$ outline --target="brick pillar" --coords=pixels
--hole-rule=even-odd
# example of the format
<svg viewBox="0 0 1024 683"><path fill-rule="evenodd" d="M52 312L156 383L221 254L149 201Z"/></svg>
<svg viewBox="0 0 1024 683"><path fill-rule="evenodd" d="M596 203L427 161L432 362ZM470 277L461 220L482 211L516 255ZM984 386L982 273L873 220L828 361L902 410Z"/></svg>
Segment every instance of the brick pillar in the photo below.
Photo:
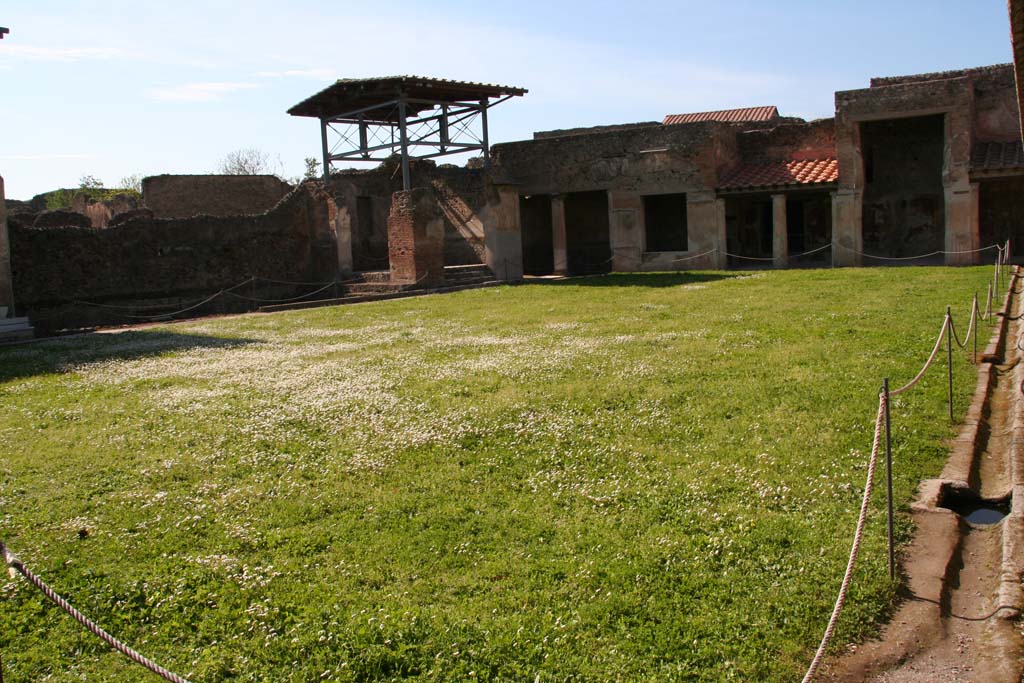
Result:
<svg viewBox="0 0 1024 683"><path fill-rule="evenodd" d="M0 176L0 308L6 308L6 312L0 316L0 318L13 316L13 288L8 231L7 228L4 187L4 181Z"/></svg>
<svg viewBox="0 0 1024 683"><path fill-rule="evenodd" d="M425 188L415 188L411 190L393 193L388 223L388 241L391 282L403 284L415 284L420 287L441 286L444 282L444 221L432 190Z"/></svg>
<svg viewBox="0 0 1024 683"><path fill-rule="evenodd" d="M786 200L786 194L772 194L773 235L772 243L773 247L773 263L775 268L784 268L788 266L788 242Z"/></svg>
<svg viewBox="0 0 1024 683"><path fill-rule="evenodd" d="M566 275L568 271L567 242L564 203L564 195L556 194L551 197L554 273L560 275Z"/></svg>

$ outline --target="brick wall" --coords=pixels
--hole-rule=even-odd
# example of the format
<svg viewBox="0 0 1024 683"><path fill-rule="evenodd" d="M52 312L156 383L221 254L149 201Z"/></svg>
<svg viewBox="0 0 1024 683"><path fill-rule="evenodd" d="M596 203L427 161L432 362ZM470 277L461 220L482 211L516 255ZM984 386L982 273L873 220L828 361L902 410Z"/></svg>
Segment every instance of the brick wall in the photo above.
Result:
<svg viewBox="0 0 1024 683"><path fill-rule="evenodd" d="M388 220L389 256L392 282L414 284L425 287L443 284L444 278L444 223L433 192L426 188L416 188L394 193Z"/></svg>
<svg viewBox="0 0 1024 683"><path fill-rule="evenodd" d="M273 210L257 215L220 217L205 215L184 218L158 219L143 214L103 230L77 227L37 228L12 221L10 237L14 286L20 307L37 310L74 301L129 300L213 292L239 283L252 276L291 281L328 281L334 279L339 266L332 200L320 183L305 183L280 202Z"/></svg>
<svg viewBox="0 0 1024 683"><path fill-rule="evenodd" d="M143 180L143 200L146 207L152 210L158 218L177 218L203 215L222 216L259 214L270 210L292 189L289 184L272 175L161 175L148 177Z"/></svg>

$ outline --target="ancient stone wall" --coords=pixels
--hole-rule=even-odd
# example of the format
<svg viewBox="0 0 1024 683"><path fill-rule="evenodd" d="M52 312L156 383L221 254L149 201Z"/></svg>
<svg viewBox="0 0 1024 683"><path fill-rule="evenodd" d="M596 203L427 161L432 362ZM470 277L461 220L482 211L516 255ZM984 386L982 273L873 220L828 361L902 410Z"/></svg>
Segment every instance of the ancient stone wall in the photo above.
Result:
<svg viewBox="0 0 1024 683"><path fill-rule="evenodd" d="M1007 64L1006 67L983 72L973 78L975 107L974 136L976 140L986 142L997 142L1020 141L1020 121L1013 69Z"/></svg>
<svg viewBox="0 0 1024 683"><path fill-rule="evenodd" d="M333 202L319 183L304 183L270 211L257 215L222 217L203 215L186 218L153 218L144 213L105 230L76 227L37 228L14 222L10 231L13 277L20 305L31 310L77 300L98 301L115 299L122 300L211 292L238 284L252 276L290 281L328 281L334 279L339 269Z"/></svg>
<svg viewBox="0 0 1024 683"><path fill-rule="evenodd" d="M737 129L717 122L643 127L500 144L493 147L492 154L495 166L518 183L522 194L588 191L602 189L650 193L675 192L713 188L716 184L723 148L719 146L720 138L734 138Z"/></svg>
<svg viewBox="0 0 1024 683"><path fill-rule="evenodd" d="M0 309L3 309L0 319L8 317L11 313L13 301L10 249L9 243L6 204L4 200L4 181L0 176Z"/></svg>
<svg viewBox="0 0 1024 683"><path fill-rule="evenodd" d="M95 228L105 228L113 217L126 212L138 209L141 203L137 196L125 194L116 194L111 199L97 201L87 196L83 193L78 193L72 199L70 209L86 216L90 219L91 226Z"/></svg>
<svg viewBox="0 0 1024 683"><path fill-rule="evenodd" d="M216 216L250 215L263 213L275 206L292 189L289 184L272 175L161 175L143 178L143 200L146 207L152 210L158 218L176 218L205 215Z"/></svg>
<svg viewBox="0 0 1024 683"><path fill-rule="evenodd" d="M597 133L612 132L656 126L662 125L659 121L642 122L622 124L603 125L565 129L557 129L533 132L533 139L537 140L578 135L585 135Z"/></svg>
<svg viewBox="0 0 1024 683"><path fill-rule="evenodd" d="M744 163L763 163L777 161L826 158L835 156L835 120L830 118L803 123L782 125L764 130L744 131L737 136L738 149L739 155Z"/></svg>
<svg viewBox="0 0 1024 683"><path fill-rule="evenodd" d="M388 266L388 239L387 224L393 193L402 190L401 172L396 160L367 171L348 170L332 175L329 186L339 206L349 216L351 223L353 266L356 271L385 270ZM414 161L411 165L412 187L432 187L445 221L444 260L446 265L464 265L484 262L485 250L482 214L487 202L483 170L436 165L429 161Z"/></svg>

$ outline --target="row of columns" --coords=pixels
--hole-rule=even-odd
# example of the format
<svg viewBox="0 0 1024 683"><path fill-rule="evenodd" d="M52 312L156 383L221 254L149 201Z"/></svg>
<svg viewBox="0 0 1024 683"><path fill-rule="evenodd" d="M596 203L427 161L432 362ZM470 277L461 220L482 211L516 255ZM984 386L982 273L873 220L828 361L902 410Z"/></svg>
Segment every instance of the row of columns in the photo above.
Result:
<svg viewBox="0 0 1024 683"><path fill-rule="evenodd" d="M726 233L725 200L712 191L687 193L687 222L689 226L689 252L699 254L714 251L709 257L696 260L691 266L724 269L728 266ZM945 206L945 237L946 263L953 266L978 262L979 234L979 183L970 183L962 187L947 187ZM637 270L641 265L643 246L640 194L609 191L609 227L614 269L625 271ZM833 263L838 266L863 266L862 192L831 191ZM772 208L772 260L775 267L784 268L789 266L787 211L787 194L774 192L771 196ZM568 256L565 214L565 195L556 193L551 198L554 268L556 274L568 274Z"/></svg>

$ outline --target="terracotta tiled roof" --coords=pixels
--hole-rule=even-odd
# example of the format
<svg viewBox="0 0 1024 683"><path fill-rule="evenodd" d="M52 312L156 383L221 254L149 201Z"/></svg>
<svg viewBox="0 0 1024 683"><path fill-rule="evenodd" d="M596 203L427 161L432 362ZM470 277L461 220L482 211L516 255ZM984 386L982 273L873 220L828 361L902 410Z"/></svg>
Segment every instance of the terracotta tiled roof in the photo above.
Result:
<svg viewBox="0 0 1024 683"><path fill-rule="evenodd" d="M972 152L971 165L971 171L987 171L1024 168L1024 150L1020 141L1012 142L979 142L974 144Z"/></svg>
<svg viewBox="0 0 1024 683"><path fill-rule="evenodd" d="M707 121L732 122L754 122L769 121L779 117L777 106L762 106L758 107L714 111L672 115L667 115L662 123L666 125Z"/></svg>
<svg viewBox="0 0 1024 683"><path fill-rule="evenodd" d="M832 183L838 180L838 166L836 158L806 160L794 160L760 164L743 164L725 176L720 184L718 189L742 189L749 188Z"/></svg>

